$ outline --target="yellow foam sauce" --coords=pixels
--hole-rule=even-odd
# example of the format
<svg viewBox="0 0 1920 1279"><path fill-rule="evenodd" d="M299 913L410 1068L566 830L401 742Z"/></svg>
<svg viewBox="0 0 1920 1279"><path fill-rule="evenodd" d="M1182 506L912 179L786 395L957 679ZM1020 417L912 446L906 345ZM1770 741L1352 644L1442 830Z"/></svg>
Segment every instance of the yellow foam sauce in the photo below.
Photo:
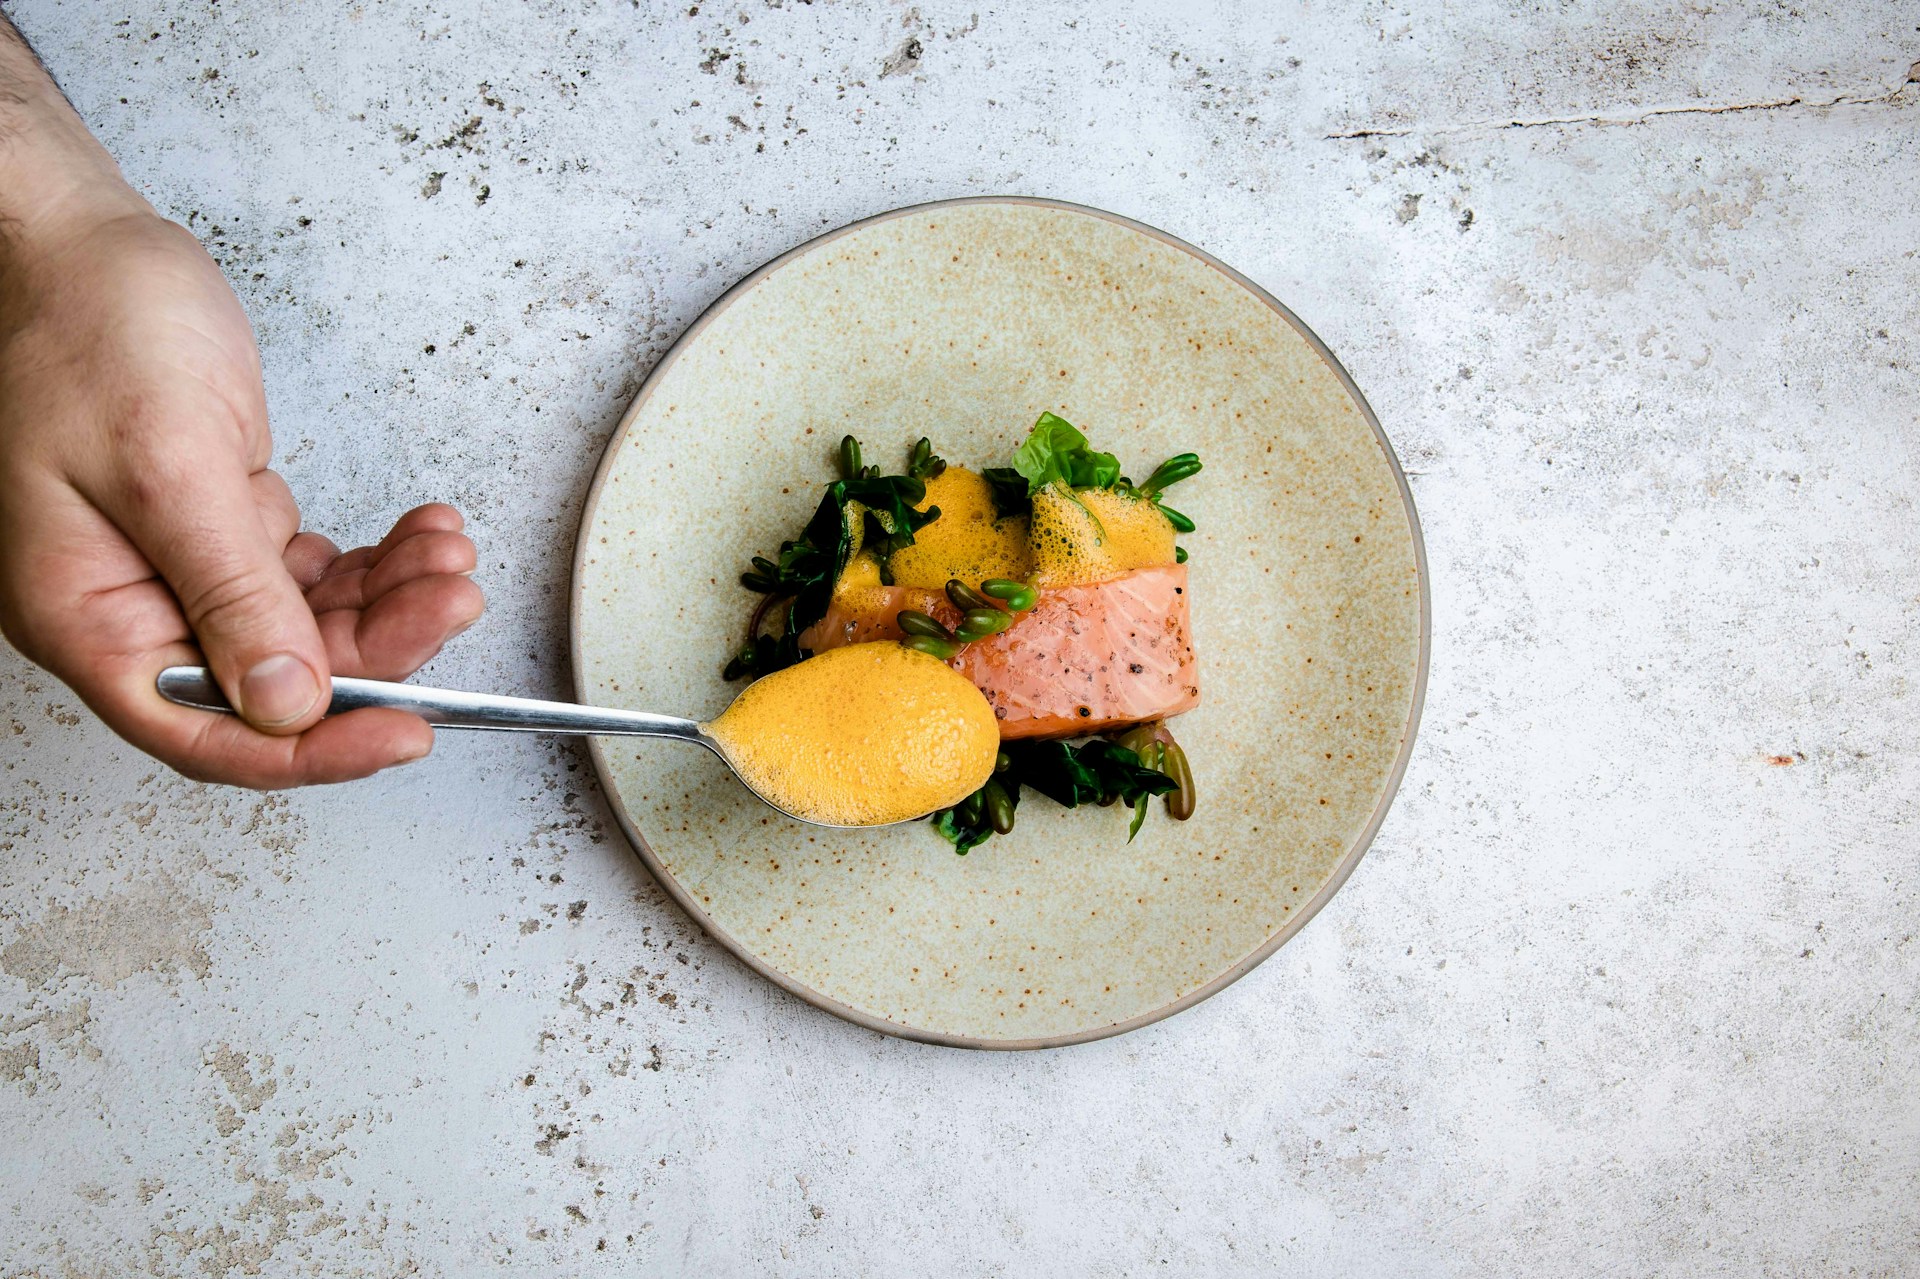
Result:
<svg viewBox="0 0 1920 1279"><path fill-rule="evenodd" d="M845 613L853 616L882 612L892 597L881 581L879 561L872 555L863 554L866 507L857 501L848 501L845 510L850 542L850 559L834 585L835 604Z"/></svg>
<svg viewBox="0 0 1920 1279"><path fill-rule="evenodd" d="M708 728L747 785L784 810L807 819L835 825L879 825L916 818L962 801L990 777L999 745L998 724L986 699L970 681L928 655L886 640L833 649L755 682Z"/></svg>
<svg viewBox="0 0 1920 1279"><path fill-rule="evenodd" d="M989 484L977 472L951 465L941 475L927 482L926 494L918 509L937 506L942 514L915 534L915 543L891 556L888 567L896 585L940 590L953 577L972 584L995 578L1025 580L1031 568L1025 517L997 518Z"/></svg>
<svg viewBox="0 0 1920 1279"><path fill-rule="evenodd" d="M897 601L896 592L881 583L879 562L872 555L856 554L848 563L834 587L833 598L834 608L844 618L876 618L897 612L903 605Z"/></svg>
<svg viewBox="0 0 1920 1279"><path fill-rule="evenodd" d="M836 585L836 592L882 587L878 562L872 556L858 555L849 560Z"/></svg>
<svg viewBox="0 0 1920 1279"><path fill-rule="evenodd" d="M1033 495L1029 536L1035 585L1046 588L1100 581L1135 569L1175 562L1175 529L1153 503L1113 490L1087 489L1070 494L1052 486Z"/></svg>

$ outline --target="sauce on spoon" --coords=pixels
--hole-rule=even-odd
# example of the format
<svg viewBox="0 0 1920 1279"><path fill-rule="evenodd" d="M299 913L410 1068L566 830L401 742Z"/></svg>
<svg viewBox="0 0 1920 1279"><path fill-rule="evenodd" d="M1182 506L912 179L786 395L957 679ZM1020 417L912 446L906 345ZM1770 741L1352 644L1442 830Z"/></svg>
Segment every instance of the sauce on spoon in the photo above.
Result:
<svg viewBox="0 0 1920 1279"><path fill-rule="evenodd" d="M835 648L751 684L707 729L749 787L796 816L832 825L882 825L916 818L960 802L991 777L1000 739L996 717L977 687L932 656L884 641Z"/></svg>

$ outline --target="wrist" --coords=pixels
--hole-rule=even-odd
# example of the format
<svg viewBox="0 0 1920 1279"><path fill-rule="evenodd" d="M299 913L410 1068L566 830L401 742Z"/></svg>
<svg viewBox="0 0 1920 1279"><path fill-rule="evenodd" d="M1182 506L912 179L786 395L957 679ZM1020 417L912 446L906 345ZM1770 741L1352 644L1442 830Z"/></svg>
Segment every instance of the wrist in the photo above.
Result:
<svg viewBox="0 0 1920 1279"><path fill-rule="evenodd" d="M113 218L152 211L151 206L126 183L113 159L97 142L12 28L0 17L0 268L21 249L54 245Z"/></svg>

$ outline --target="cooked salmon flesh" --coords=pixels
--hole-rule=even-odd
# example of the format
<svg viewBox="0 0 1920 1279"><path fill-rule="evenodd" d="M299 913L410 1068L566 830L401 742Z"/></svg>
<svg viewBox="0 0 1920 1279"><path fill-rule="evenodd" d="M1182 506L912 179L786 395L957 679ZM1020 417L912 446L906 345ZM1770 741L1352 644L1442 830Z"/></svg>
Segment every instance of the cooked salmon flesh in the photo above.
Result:
<svg viewBox="0 0 1920 1279"><path fill-rule="evenodd" d="M1069 738L1173 716L1197 706L1201 695L1190 627L1185 564L1165 564L1133 570L1101 581L1042 589L1033 610L1018 616L1008 631L968 644L949 664L976 684L993 707L1003 739ZM903 637L895 619L902 608L927 612L952 629L962 616L942 592L912 587L874 585L839 591L825 617L800 637L801 646L816 652L853 643Z"/></svg>

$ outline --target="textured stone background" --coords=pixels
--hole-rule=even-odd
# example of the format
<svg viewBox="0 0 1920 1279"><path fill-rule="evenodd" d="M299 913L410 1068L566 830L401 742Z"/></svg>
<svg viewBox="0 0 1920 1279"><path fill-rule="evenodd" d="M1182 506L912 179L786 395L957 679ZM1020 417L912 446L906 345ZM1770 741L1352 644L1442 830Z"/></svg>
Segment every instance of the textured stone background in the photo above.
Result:
<svg viewBox="0 0 1920 1279"><path fill-rule="evenodd" d="M756 980L677 916L626 850L574 745L449 736L428 763L352 787L265 797L183 783L114 741L52 680L0 655L0 1274L629 1273L907 1274L1888 1274L1920 1268L1920 927L1916 387L1920 307L1920 17L1909 3L1328 5L382 4L308 6L19 2L9 8L138 186L204 237L259 327L281 464L317 529L364 541L407 503L447 497L469 511L492 613L426 672L437 682L562 696L569 542L596 454L649 363L732 280L818 231L904 202L1011 190L1089 202L1165 227L1261 280L1322 333L1367 391L1411 472L1432 555L1435 650L1426 722L1400 800L1354 880L1300 938L1223 996L1142 1033L1045 1056L972 1055L891 1041L837 1022Z"/></svg>

